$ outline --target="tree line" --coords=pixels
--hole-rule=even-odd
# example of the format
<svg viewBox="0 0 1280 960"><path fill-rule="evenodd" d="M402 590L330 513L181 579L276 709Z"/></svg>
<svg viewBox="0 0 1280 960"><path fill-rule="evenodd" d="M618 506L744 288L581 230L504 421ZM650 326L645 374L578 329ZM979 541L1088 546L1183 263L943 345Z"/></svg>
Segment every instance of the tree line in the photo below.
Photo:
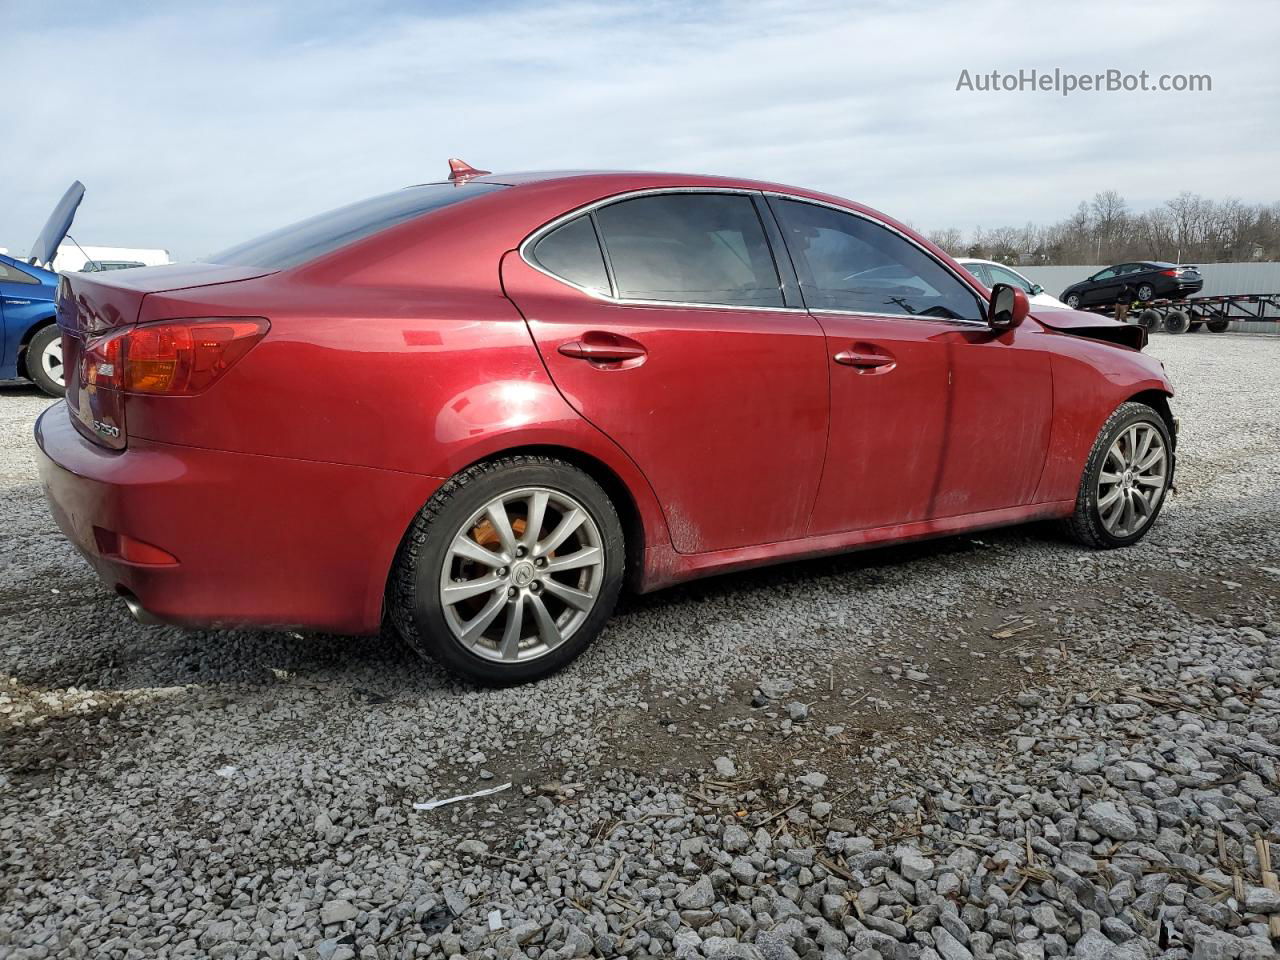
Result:
<svg viewBox="0 0 1280 960"><path fill-rule="evenodd" d="M965 256L1011 263L1055 265L1111 264L1137 260L1154 260L1192 264L1280 260L1280 203L1247 205L1236 198L1216 201L1187 191L1155 208L1141 212L1131 211L1123 197L1113 189L1097 193L1091 201L1082 201L1072 215L1055 224L979 229L967 236L955 228L930 231L927 237L954 256Z"/></svg>

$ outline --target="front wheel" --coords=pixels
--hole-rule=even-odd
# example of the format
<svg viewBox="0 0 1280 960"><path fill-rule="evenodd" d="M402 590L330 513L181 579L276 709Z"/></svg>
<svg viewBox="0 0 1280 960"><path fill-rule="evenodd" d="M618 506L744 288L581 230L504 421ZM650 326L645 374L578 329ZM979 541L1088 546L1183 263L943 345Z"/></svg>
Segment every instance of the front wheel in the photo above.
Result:
<svg viewBox="0 0 1280 960"><path fill-rule="evenodd" d="M1072 293L1067 296L1064 301L1067 306L1072 309L1078 309L1081 303L1081 299L1078 294Z"/></svg>
<svg viewBox="0 0 1280 960"><path fill-rule="evenodd" d="M1086 463L1073 516L1066 522L1069 533L1082 544L1097 548L1114 548L1134 544L1147 533L1159 514L1172 478L1173 447L1167 424L1153 408L1137 402L1125 402L1111 415L1101 429Z"/></svg>
<svg viewBox="0 0 1280 960"><path fill-rule="evenodd" d="M50 323L35 332L28 344L24 359L26 375L44 392L53 397L63 397L65 392L65 383L62 347L61 328L55 323Z"/></svg>
<svg viewBox="0 0 1280 960"><path fill-rule="evenodd" d="M612 613L624 576L625 550L621 525L615 508L599 484L580 469L547 457L520 454L476 465L448 480L418 514L399 550L388 591L389 614L401 634L414 649L479 684L500 685L531 681L556 671L577 657L601 631Z"/></svg>

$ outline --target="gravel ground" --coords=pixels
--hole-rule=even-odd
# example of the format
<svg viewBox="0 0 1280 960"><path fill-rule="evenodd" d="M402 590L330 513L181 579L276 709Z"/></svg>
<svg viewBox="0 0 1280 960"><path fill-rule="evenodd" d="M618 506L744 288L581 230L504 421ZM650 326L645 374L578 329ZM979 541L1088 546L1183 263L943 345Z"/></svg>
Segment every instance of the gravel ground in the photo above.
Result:
<svg viewBox="0 0 1280 960"><path fill-rule="evenodd" d="M485 692L459 684L391 640L193 632L134 626L57 533L38 494L29 427L47 401L25 386L0 387L0 957L582 957L647 956L927 960L1272 956L1280 897L1260 884L1257 838L1280 841L1280 337L1193 335L1152 341L1180 389L1180 488L1149 539L1130 550L1094 554L1064 542L1048 527L1027 527L731 575L627 601L601 641L566 672L527 688ZM424 811L412 804L510 784L493 795Z"/></svg>

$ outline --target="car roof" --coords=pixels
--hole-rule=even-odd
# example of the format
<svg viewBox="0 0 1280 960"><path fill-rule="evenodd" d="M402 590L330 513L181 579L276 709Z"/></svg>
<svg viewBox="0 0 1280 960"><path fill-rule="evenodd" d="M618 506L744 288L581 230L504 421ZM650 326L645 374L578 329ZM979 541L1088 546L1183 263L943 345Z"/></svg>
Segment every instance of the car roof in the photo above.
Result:
<svg viewBox="0 0 1280 960"><path fill-rule="evenodd" d="M886 214L849 198L791 184L736 177L674 172L627 170L551 170L490 173L465 178L465 182L494 184L516 188L566 188L569 192L574 187L598 190L601 196L648 189L672 189L696 187L773 192L830 203L870 214L914 235L913 231ZM416 185L421 186L452 182L443 180Z"/></svg>

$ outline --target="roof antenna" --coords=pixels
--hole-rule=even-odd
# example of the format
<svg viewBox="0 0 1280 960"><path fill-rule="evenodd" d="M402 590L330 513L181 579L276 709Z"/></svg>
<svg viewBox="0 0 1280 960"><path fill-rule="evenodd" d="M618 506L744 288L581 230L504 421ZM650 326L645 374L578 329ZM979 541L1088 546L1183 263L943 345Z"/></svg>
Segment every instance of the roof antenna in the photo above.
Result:
<svg viewBox="0 0 1280 960"><path fill-rule="evenodd" d="M461 183L480 176L489 175L491 171L478 169L457 158L450 158L448 161L450 169L449 180L456 183Z"/></svg>

